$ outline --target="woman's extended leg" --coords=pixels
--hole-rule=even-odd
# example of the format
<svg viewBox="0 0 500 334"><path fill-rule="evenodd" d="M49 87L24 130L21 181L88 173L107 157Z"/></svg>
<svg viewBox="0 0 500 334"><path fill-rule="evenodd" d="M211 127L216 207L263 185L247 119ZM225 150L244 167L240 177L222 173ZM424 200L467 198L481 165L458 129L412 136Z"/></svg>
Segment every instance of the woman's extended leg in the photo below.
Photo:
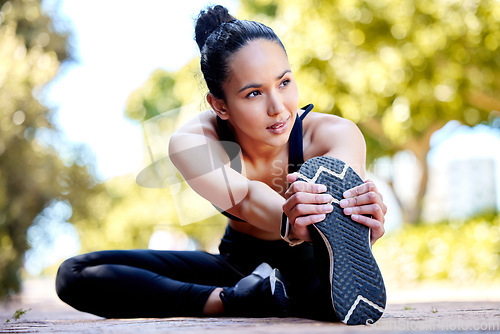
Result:
<svg viewBox="0 0 500 334"><path fill-rule="evenodd" d="M131 250L129 251L102 251L76 256L65 261L59 269L56 281L56 290L61 299L76 309L109 318L154 317L201 315L207 300L216 287L233 286L243 275L232 268L219 256L200 251L175 251Z"/></svg>

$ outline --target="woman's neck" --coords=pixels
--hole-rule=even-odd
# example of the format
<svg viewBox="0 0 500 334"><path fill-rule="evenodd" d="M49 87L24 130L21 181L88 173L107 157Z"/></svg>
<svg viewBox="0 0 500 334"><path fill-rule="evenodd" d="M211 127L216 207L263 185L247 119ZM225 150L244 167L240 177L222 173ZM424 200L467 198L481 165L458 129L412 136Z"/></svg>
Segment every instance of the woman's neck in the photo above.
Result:
<svg viewBox="0 0 500 334"><path fill-rule="evenodd" d="M266 145L259 146L254 144L239 143L241 147L244 160L254 166L271 164L278 160L288 159L288 143L285 145L279 147L275 147Z"/></svg>
<svg viewBox="0 0 500 334"><path fill-rule="evenodd" d="M245 161L255 166L263 164L272 163L278 159L282 159L284 154L286 155L286 159L288 160L288 141L279 146L274 146L260 142L257 142L253 139L249 138L243 133L237 132L229 121L227 124L230 130L233 133L235 142L241 147L242 154Z"/></svg>

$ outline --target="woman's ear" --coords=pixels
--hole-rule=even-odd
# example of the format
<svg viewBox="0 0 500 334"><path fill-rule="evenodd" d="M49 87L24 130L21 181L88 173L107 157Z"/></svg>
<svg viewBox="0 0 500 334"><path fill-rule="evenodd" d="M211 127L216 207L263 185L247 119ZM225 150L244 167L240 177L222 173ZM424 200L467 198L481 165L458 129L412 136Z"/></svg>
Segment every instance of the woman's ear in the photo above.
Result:
<svg viewBox="0 0 500 334"><path fill-rule="evenodd" d="M212 93L208 93L207 96L207 101L210 105L212 108L221 119L226 120L230 117L229 116L226 104L224 100L222 99L216 98Z"/></svg>

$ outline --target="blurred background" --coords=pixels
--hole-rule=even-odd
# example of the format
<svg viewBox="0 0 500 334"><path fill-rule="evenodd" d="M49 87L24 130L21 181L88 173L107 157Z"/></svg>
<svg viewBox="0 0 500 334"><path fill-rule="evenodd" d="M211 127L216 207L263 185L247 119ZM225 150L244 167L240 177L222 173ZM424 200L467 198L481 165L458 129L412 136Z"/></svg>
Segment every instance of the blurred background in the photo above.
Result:
<svg viewBox="0 0 500 334"><path fill-rule="evenodd" d="M23 280L34 277L53 277L59 264L68 257L85 252L109 249L149 248L162 249L201 249L216 252L226 219L205 208L175 172L165 174L167 137L184 119L208 108L204 101L206 90L199 68L199 54L193 38L195 15L209 3L201 0L167 1L0 0L0 299L19 292ZM285 45L299 88L301 104L315 103L315 111L339 115L357 122L367 141L369 177L375 180L388 206L387 234L373 248L389 289L411 290L423 284L500 291L500 1L496 0L307 0L228 0L219 2L238 18L261 21L274 29Z"/></svg>

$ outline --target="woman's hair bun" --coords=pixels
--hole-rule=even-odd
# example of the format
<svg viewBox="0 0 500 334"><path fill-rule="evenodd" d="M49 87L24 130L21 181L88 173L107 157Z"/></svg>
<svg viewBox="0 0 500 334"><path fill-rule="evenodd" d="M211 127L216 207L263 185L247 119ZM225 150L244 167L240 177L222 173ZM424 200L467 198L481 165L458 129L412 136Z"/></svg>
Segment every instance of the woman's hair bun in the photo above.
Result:
<svg viewBox="0 0 500 334"><path fill-rule="evenodd" d="M236 20L233 16L231 16L226 8L217 4L216 6L209 8L205 10L201 10L197 19L195 29L195 39L201 51L207 39L213 31L215 31L221 24L229 22Z"/></svg>

